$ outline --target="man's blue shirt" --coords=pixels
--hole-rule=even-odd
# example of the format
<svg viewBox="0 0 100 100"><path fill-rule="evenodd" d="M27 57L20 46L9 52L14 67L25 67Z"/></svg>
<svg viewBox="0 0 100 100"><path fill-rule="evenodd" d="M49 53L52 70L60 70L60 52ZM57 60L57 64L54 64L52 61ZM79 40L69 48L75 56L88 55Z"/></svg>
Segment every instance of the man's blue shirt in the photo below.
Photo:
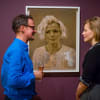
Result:
<svg viewBox="0 0 100 100"><path fill-rule="evenodd" d="M1 79L2 85L4 89L4 94L8 96L12 100L28 100L34 95L36 95L35 88L35 77L33 73L33 65L28 53L28 45L22 41L16 38L15 39L11 45L10 45L5 54L3 58L3 62L1 72Z"/></svg>

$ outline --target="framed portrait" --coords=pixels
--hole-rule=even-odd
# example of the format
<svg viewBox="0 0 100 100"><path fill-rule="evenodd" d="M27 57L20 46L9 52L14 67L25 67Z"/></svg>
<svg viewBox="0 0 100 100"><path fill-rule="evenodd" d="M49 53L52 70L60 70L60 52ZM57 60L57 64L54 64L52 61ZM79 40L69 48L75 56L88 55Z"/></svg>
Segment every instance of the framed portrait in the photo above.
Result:
<svg viewBox="0 0 100 100"><path fill-rule="evenodd" d="M47 73L57 73L63 72L61 73L68 72L79 72L79 52L80 34L80 7L70 7L52 6L26 6L26 15L30 15L33 17L35 25L35 28L36 32L34 36L34 40L30 41L29 44L29 54L34 66L34 70L38 70L39 66L45 67L44 68L44 72Z"/></svg>

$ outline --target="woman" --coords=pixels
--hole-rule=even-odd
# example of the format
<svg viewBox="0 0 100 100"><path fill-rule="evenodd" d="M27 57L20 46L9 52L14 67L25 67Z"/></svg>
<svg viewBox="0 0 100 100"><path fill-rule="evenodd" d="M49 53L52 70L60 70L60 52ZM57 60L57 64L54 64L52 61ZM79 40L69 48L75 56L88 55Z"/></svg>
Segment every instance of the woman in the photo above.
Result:
<svg viewBox="0 0 100 100"><path fill-rule="evenodd" d="M84 42L87 42L91 44L92 46L88 51L85 57L83 64L83 72L81 78L80 76L80 81L78 87L77 86L76 96L76 100L100 100L100 17L94 17L92 18L91 18L87 20L86 21L84 26L84 30L82 34L84 39Z"/></svg>
<svg viewBox="0 0 100 100"><path fill-rule="evenodd" d="M66 69L74 69L75 67L75 50L73 48L66 46L61 43L61 38L66 37L66 29L63 23L55 17L53 16L45 16L40 23L37 28L37 33L39 34L40 38L41 39L46 41L45 45L36 49L33 54L33 61L35 68L39 66L38 65L41 63L44 64L44 69L49 70L47 69L51 70L54 70L59 69L57 70Z"/></svg>

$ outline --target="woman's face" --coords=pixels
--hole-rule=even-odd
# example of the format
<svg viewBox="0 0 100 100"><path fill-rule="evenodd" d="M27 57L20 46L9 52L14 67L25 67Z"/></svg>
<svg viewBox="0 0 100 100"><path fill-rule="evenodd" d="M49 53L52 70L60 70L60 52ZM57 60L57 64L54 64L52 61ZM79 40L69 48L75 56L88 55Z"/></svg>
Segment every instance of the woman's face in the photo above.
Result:
<svg viewBox="0 0 100 100"><path fill-rule="evenodd" d="M52 23L48 25L46 29L45 36L46 41L49 43L56 43L60 41L61 33L60 26L56 23Z"/></svg>
<svg viewBox="0 0 100 100"><path fill-rule="evenodd" d="M94 37L94 33L90 28L89 22L88 24L87 22L84 26L84 30L82 34L84 39L84 42L88 42L91 43L95 38Z"/></svg>

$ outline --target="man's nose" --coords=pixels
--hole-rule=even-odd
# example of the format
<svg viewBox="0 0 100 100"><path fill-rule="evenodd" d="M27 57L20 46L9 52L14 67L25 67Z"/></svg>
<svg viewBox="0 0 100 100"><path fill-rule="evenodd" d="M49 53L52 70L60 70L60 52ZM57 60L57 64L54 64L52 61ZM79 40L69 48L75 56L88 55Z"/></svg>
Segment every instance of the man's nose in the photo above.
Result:
<svg viewBox="0 0 100 100"><path fill-rule="evenodd" d="M34 33L36 33L36 30L33 30Z"/></svg>

